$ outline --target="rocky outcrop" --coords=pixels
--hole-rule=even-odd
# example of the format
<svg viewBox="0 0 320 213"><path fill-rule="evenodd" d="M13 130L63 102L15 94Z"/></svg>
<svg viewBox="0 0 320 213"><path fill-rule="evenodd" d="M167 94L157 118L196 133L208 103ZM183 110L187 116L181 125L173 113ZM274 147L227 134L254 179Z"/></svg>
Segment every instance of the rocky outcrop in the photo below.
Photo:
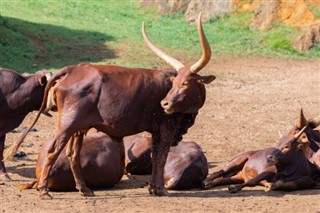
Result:
<svg viewBox="0 0 320 213"><path fill-rule="evenodd" d="M252 4L259 2L259 6L255 10L255 14L251 21L250 25L251 29L256 29L263 30L267 28L273 21L277 21L285 25L296 26L308 26L316 23L320 23L320 21L312 11L312 7L320 7L319 0L289 0L291 1L283 0L255 0Z"/></svg>
<svg viewBox="0 0 320 213"><path fill-rule="evenodd" d="M142 6L149 6L154 5L158 7L157 12L163 14L180 12L184 13L186 21L190 22L194 22L201 10L202 12L203 21L209 20L214 17L225 13L236 12L244 12L249 10L255 12L250 23L250 29L255 30L264 30L270 27L273 22L276 22L291 26L300 26L304 29L303 33L296 38L293 42L293 45L297 50L302 51L308 50L319 43L319 37L320 19L314 14L314 8L320 9L320 0L254 0L250 1L246 0L142 0Z"/></svg>

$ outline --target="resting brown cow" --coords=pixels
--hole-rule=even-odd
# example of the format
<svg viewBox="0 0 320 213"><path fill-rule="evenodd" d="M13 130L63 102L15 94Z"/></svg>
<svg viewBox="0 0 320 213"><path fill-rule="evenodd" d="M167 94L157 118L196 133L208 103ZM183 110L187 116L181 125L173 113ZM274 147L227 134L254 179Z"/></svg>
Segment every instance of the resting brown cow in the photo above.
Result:
<svg viewBox="0 0 320 213"><path fill-rule="evenodd" d="M5 139L6 134L15 128L19 126L28 113L32 111L37 110L40 108L43 98L44 90L47 80L51 75L48 71L39 71L32 75L21 75L11 70L0 67L0 180L10 181L10 178L6 172L5 166L3 161L3 155Z"/></svg>
<svg viewBox="0 0 320 213"><path fill-rule="evenodd" d="M84 137L82 148L80 153L81 159L80 163L84 180L87 186L91 188L110 188L120 181L124 173L124 163L125 156L123 143L116 143L107 135L103 133L97 133L95 134L90 134ZM68 191L76 189L74 179L69 164L67 154L67 148L66 146L61 154L60 154L51 170L48 180L48 189L55 191ZM37 184L44 166L48 148L52 145L52 141L47 141L42 147L38 156L36 168L36 179L32 183L19 185L19 189L31 188L35 184Z"/></svg>
<svg viewBox="0 0 320 213"><path fill-rule="evenodd" d="M261 150L251 151L246 152L239 155L232 160L221 170L214 173L203 182L203 188L208 189L215 186L230 184L239 184L229 186L229 192L235 192L240 191L243 187L250 186L255 186L259 184L268 187L268 190L290 190L303 189L313 187L318 187L316 182L320 175L316 168L316 165L310 163L309 159L305 154L308 149L310 143L302 142L302 135L307 133L312 134L311 132L318 132L306 126L302 128L301 125L300 118L296 126L301 126L299 132L293 131L291 130L288 135L281 138L276 147L272 147ZM276 153L279 153L279 150L283 150L284 147L290 147L290 154L284 155L282 160L278 160ZM275 154L274 166L270 164ZM283 162L287 160L287 164Z"/></svg>
<svg viewBox="0 0 320 213"><path fill-rule="evenodd" d="M168 189L188 189L198 187L200 187L203 180L207 177L208 171L208 166L206 157L198 144L194 142L186 142L182 141L176 146L170 148L164 169L164 177L165 187ZM124 138L124 143L126 158L126 173L141 175L151 174L152 169L151 158L151 149L152 141L151 136L145 135L137 135L129 136Z"/></svg>
<svg viewBox="0 0 320 213"><path fill-rule="evenodd" d="M175 145L182 139L182 135L186 133L188 128L193 125L198 111L204 105L206 94L204 85L214 80L215 76L201 76L197 74L209 61L211 56L211 50L202 28L201 17L199 17L198 30L203 52L201 59L190 67L186 67L181 63L163 52L151 43L147 36L143 25L142 30L144 39L151 50L159 57L177 71L163 70L137 69L106 65L81 64L63 68L54 75L47 84L43 103L40 111L45 111L49 91L53 88L51 101L55 101L58 111L59 126L54 138L54 142L48 151L48 156L38 184L41 198L51 198L47 190L49 173L56 159L71 136L76 134L71 167L75 180L77 188L83 196L94 196L93 192L87 188L80 173L78 147L81 146L83 134L92 127L111 136L114 140L121 141L123 137L144 131L152 133L153 147L152 151L153 167L152 176L148 193L158 195L167 195L167 191L164 186L163 170L168 152L171 145ZM8 151L8 156L12 156L26 134ZM40 115L39 113L36 119L30 128L35 124Z"/></svg>

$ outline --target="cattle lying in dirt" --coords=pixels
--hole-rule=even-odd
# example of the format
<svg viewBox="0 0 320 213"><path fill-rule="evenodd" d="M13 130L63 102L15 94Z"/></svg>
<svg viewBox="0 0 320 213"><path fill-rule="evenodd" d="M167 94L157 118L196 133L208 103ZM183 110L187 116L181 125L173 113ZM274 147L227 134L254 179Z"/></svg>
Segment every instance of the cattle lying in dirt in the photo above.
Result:
<svg viewBox="0 0 320 213"><path fill-rule="evenodd" d="M320 137L314 138L314 135L318 135L320 132L310 127L315 127L312 122L306 122L301 125L301 116L296 126L290 131L288 135L282 137L275 147L272 147L255 151L250 151L240 154L229 162L222 170L215 172L203 182L203 188L206 189L220 185L235 184L228 187L230 192L238 192L244 187L250 186L250 188L259 184L268 188L265 190L294 190L312 188L319 188L320 171L315 164L311 163L310 160L313 156L317 156L317 154L311 155L311 158L305 154L310 150L310 145L309 141L301 141L304 139L304 135L312 135L309 139L313 139L320 140ZM298 128L299 132L295 132Z"/></svg>
<svg viewBox="0 0 320 213"><path fill-rule="evenodd" d="M94 196L93 192L86 186L82 176L79 163L79 152L84 134L92 127L109 135L112 139L120 142L123 137L145 131L151 133L153 142L152 155L152 176L149 186L149 193L157 195L168 195L167 191L164 185L164 178L163 173L167 155L171 146L176 145L182 140L182 136L194 123L199 110L205 102L206 92L204 84L208 84L214 80L215 76L201 76L197 74L209 61L211 57L211 50L202 28L201 17L199 15L198 26L198 31L203 52L201 59L191 66L185 66L180 62L163 52L150 41L144 29L144 24L142 30L143 36L148 46L157 56L175 69L175 71L170 70L129 68L107 65L82 64L65 67L52 76L46 87L44 98L40 112L46 111L47 101L54 102L58 110L58 127L52 144L48 150L48 155L38 183L41 198L52 198L48 192L48 180L50 171L60 153L70 138L74 135L75 141L71 151L70 166L76 183L76 187L83 196ZM6 155L9 159L16 151L27 133L8 150ZM39 113L30 128L34 126L40 115ZM52 98L48 100L49 90Z"/></svg>
<svg viewBox="0 0 320 213"><path fill-rule="evenodd" d="M47 71L39 71L32 75L21 75L11 70L3 68L0 68L0 180L6 181L10 181L10 178L6 172L5 166L3 160L3 155L5 139L7 133L18 127L29 112L40 109L41 104L43 99L44 90L48 80L52 74Z"/></svg>
<svg viewBox="0 0 320 213"><path fill-rule="evenodd" d="M208 171L208 166L206 157L198 144L194 142L186 142L182 141L176 146L170 148L164 169L164 177L165 187L168 189L188 189L198 187L200 187L203 180L207 177ZM126 172L131 174L142 175L146 175L151 174L152 169L151 154L152 140L150 136L145 133L142 135L137 135L129 136L124 138L124 144L126 156Z"/></svg>
<svg viewBox="0 0 320 213"><path fill-rule="evenodd" d="M90 134L84 137L82 148L80 153L81 159L80 161L81 169L86 185L91 188L110 188L120 181L123 176L125 165L124 166L125 156L123 143L116 143L107 135L103 133L97 133L95 134ZM76 189L74 179L69 164L67 154L69 147L65 147L62 153L60 154L51 170L48 180L48 189L55 191L68 191ZM53 141L47 141L42 147L38 156L36 168L36 179L31 182L33 183L23 184L18 187L20 189L31 188L35 184L37 184L45 164L45 160L47 156L47 150L51 145Z"/></svg>
<svg viewBox="0 0 320 213"><path fill-rule="evenodd" d="M81 165L81 169L86 185L91 188L108 188L112 187L119 182L123 175L125 170L125 162L128 162L127 169L131 173L135 171L139 171L144 174L151 174L152 168L145 169L143 165L151 165L151 157L150 159L152 140L149 136L136 135L125 137L123 143L117 143L104 133L98 133L85 136L83 142L83 147L80 153ZM165 167L164 172L165 187L168 189L187 189L201 186L202 181L206 178L208 171L207 160L198 144L192 142L181 142L175 147L171 147ZM75 190L75 183L68 161L68 147L65 147L63 151L58 158L51 170L48 182L48 189L55 191L64 191ZM47 154L47 150L53 141L48 141L42 147L38 156L36 168L36 179L30 183L22 184L17 188L22 189L31 188L38 183L39 178L44 165ZM136 150L143 150L148 152L148 156L146 164L141 164L141 158L137 158L129 162L124 158L131 154L130 159L137 153ZM136 170L139 166L141 170Z"/></svg>

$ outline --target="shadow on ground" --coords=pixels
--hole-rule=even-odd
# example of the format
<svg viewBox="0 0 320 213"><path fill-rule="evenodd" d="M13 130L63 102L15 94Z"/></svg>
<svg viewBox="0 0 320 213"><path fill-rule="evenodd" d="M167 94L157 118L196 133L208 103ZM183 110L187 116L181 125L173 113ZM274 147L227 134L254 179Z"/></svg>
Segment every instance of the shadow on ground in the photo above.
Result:
<svg viewBox="0 0 320 213"><path fill-rule="evenodd" d="M0 54L0 66L20 72L34 72L41 69L59 69L65 66L76 64L82 62L98 62L104 59L111 59L117 57L114 51L109 49L106 43L113 40L113 37L99 32L94 32L70 29L64 27L45 24L34 23L14 18L0 16L0 45L1 49Z"/></svg>

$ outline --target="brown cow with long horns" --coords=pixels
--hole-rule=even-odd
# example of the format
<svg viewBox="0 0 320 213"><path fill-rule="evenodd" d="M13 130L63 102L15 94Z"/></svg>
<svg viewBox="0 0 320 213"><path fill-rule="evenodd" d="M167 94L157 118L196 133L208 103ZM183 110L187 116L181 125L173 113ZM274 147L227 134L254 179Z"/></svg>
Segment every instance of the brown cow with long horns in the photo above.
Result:
<svg viewBox="0 0 320 213"><path fill-rule="evenodd" d="M205 102L206 93L204 84L208 84L216 78L212 75L208 76L201 76L197 74L210 60L211 52L209 44L203 31L200 13L198 23L198 31L203 52L201 59L190 67L186 67L181 63L163 52L150 41L142 24L142 31L144 39L151 50L161 59L174 68L177 72L170 70L128 68L117 66L104 65L82 64L66 67L57 72L48 83L45 91L45 95L40 112L48 110L46 106L49 91L53 88L51 97L57 107L59 123L52 145L48 150L48 155L38 185L41 198L51 198L47 189L49 173L55 161L70 138L74 136L71 152L69 154L69 161L72 172L75 179L76 187L84 196L94 196L93 192L86 186L82 176L79 161L79 154L84 134L88 129L93 127L102 132L106 133L115 140L121 141L123 137L144 131L152 133L153 146L152 151L153 166L152 176L149 186L149 193L161 196L169 194L164 186L164 180L163 171L170 145L175 145L182 139L182 135L193 125L199 110ZM26 135L25 133L18 142L8 151L7 156L11 157L23 140ZM39 117L39 113L31 127L35 124Z"/></svg>

